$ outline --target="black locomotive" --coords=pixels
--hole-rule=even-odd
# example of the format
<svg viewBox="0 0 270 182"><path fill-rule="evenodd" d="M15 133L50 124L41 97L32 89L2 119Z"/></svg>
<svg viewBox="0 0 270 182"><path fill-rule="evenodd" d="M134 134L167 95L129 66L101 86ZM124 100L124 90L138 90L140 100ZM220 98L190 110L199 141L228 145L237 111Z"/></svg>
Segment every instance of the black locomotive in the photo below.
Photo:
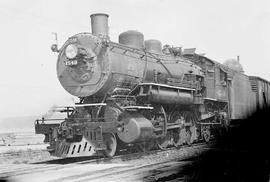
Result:
<svg viewBox="0 0 270 182"><path fill-rule="evenodd" d="M93 14L91 17L92 33L79 33L69 38L59 51L56 45L52 45L52 50L59 53L57 63L57 76L64 89L71 94L80 98L80 102L73 106L62 108L60 112L67 112L67 117L60 123L50 123L44 119L35 121L36 134L45 134L45 141L50 143L48 150L52 155L63 157L89 156L103 153L107 156L112 157L119 151L137 148L141 150L149 150L155 147L163 149L172 146L177 146L202 141L209 141L211 136L227 129L231 121L241 119L258 107L262 107L270 102L270 86L269 82L260 78L245 75L238 61L229 61L224 65L216 62L204 56L196 54L191 48L183 51L179 47L162 46L160 40L144 40L143 34L137 31L127 31L119 35L119 43L112 42L109 37L108 30L108 14Z"/></svg>

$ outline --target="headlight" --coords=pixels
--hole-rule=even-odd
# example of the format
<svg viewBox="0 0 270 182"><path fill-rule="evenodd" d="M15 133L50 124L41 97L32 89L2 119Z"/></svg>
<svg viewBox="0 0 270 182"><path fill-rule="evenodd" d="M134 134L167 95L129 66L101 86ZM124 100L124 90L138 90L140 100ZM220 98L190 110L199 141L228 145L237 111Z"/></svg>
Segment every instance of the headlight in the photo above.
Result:
<svg viewBox="0 0 270 182"><path fill-rule="evenodd" d="M65 54L68 59L73 59L77 56L78 52L78 50L77 46L76 46L72 44L71 44L67 46L65 50Z"/></svg>

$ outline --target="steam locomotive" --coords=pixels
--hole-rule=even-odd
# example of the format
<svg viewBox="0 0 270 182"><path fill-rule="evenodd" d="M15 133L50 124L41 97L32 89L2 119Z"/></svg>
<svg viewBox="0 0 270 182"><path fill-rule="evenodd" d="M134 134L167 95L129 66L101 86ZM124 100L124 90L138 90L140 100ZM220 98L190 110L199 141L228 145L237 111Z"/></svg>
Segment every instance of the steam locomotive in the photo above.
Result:
<svg viewBox="0 0 270 182"><path fill-rule="evenodd" d="M57 68L57 75L61 84L66 91L80 99L75 105L59 108L60 112L66 112L67 117L59 123L52 122L44 118L35 121L36 134L45 134L45 142L49 142L48 151L53 155L60 157L92 156L101 153L109 157L114 156L117 152L133 149L146 151L156 147L163 149L173 146L189 145L195 142L206 141L228 128L231 122L244 118L248 114L252 112L258 107L265 107L270 101L270 86L269 82L258 77L253 77L245 75L241 66L237 60L231 60L222 65L202 55L196 54L192 48L183 50L179 47L163 46L159 40L144 40L144 35L137 31L127 31L119 34L119 43L111 41L108 32L108 14L91 14L91 20L92 33L79 33L69 38L59 50L57 45L52 45L51 50L58 53Z"/></svg>

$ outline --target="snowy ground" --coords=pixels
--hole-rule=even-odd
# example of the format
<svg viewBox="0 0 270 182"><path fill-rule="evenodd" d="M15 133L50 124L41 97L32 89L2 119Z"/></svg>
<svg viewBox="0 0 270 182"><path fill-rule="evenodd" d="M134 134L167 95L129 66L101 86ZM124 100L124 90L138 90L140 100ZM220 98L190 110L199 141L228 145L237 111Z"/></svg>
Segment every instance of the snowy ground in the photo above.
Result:
<svg viewBox="0 0 270 182"><path fill-rule="evenodd" d="M33 132L10 132L6 133L0 133L0 146L15 146L30 145L43 144L44 137L45 136L40 134L38 135Z"/></svg>
<svg viewBox="0 0 270 182"><path fill-rule="evenodd" d="M44 137L44 135L37 135L33 132L10 132L6 133L0 133L0 164L14 164L29 163L36 162L44 160L48 160L52 159L52 158L46 150L46 147L49 145L43 143Z"/></svg>
<svg viewBox="0 0 270 182"><path fill-rule="evenodd" d="M47 148L48 144L38 144L36 145L28 145L12 146L0 146L0 155L4 153L8 153L21 151L22 153L22 151L37 150L46 150L46 146Z"/></svg>

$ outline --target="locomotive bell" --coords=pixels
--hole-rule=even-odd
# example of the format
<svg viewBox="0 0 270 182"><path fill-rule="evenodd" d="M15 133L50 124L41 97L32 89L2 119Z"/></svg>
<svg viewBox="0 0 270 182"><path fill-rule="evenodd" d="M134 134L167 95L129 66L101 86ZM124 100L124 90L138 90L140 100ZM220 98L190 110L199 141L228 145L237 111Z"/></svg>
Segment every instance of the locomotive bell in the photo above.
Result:
<svg viewBox="0 0 270 182"><path fill-rule="evenodd" d="M109 15L107 14L101 13L98 13L90 15L91 20L91 24L92 34L97 36L101 35L104 36L108 36L108 19Z"/></svg>

